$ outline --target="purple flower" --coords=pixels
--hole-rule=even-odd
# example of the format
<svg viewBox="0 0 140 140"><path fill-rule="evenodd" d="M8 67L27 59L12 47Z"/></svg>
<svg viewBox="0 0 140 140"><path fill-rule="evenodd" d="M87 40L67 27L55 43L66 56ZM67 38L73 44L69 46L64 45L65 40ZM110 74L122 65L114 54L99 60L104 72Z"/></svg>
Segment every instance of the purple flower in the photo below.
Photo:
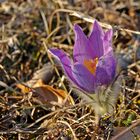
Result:
<svg viewBox="0 0 140 140"><path fill-rule="evenodd" d="M56 49L51 49L49 50L61 63L65 73L70 80L78 87L87 92L92 93L93 93L98 86L110 84L113 79L115 75L116 67L116 59L115 59L112 47L112 39L113 33L112 29L111 29L106 32L104 32L102 28L100 26L96 20L93 25L93 28L91 33L89 37L86 36L83 32L80 26L76 25L74 27L75 37L75 41L73 53L73 62L62 50Z"/></svg>

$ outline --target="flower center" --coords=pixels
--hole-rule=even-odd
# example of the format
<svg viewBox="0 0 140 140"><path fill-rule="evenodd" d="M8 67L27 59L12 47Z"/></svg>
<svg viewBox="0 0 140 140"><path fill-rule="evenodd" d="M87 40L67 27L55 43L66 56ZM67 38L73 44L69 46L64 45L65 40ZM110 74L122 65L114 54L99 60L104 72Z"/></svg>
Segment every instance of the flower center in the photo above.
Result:
<svg viewBox="0 0 140 140"><path fill-rule="evenodd" d="M85 59L84 62L84 66L88 69L90 73L95 74L96 68L96 66L98 62L98 58L94 58L96 59L88 59L90 60Z"/></svg>

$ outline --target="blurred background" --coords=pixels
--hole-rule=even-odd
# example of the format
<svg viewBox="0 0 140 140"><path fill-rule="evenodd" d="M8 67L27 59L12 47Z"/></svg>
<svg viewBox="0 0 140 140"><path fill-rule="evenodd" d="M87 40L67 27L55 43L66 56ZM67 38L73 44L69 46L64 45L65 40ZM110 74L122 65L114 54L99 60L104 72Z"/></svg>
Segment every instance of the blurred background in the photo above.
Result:
<svg viewBox="0 0 140 140"><path fill-rule="evenodd" d="M48 113L49 111L42 108L35 109L37 115L33 116L31 114L32 110L24 111L24 105L22 104L22 98L20 93L15 93L19 90L14 85L19 82L28 82L35 76L33 76L37 71L41 69L37 75L37 79L41 78L48 84L58 88L64 89L63 82L67 90L70 91L67 80L63 78L63 74L59 66L57 67L58 72L49 73L54 68L50 67L50 57L47 52L47 49L53 47L59 48L64 50L71 56L72 54L74 39L73 25L77 23L83 28L84 32L88 35L92 27L92 23L94 19L97 19L105 30L112 26L114 31L113 46L119 65L118 71L122 71L124 77L122 93L117 106L118 109L115 115L115 121L114 126L129 126L134 121L138 120L140 117L140 24L140 0L0 0L0 103L0 108L1 112L0 119L1 126L0 127L0 133L4 139L15 138L19 139L21 135L23 139L29 139L37 137L41 139L40 134L41 136L44 132L48 132L45 139L55 139L64 135L63 132L66 129L62 127L58 134L58 126L52 133L56 132L56 136L51 137L53 134L45 129L43 132L39 129L40 123L33 126L33 129L25 131L26 125L34 123L38 119ZM78 139L91 139L92 129L90 126L88 132L84 127L84 123L82 122L83 128L78 129L79 126L74 125L73 128L77 133L75 134ZM80 117L89 112L90 108L84 107L84 111L83 115L80 106L74 108L79 114ZM13 105L20 107L21 105L20 111L9 107ZM103 126L101 133L104 131L108 133L107 127ZM36 135L33 135L35 129L40 130ZM17 127L22 128L19 132L14 129ZM6 130L11 130L17 132L14 134ZM69 139L74 139L69 136L65 138ZM106 121L105 125L112 123ZM105 134L99 136L106 138ZM43 79L47 74L49 77ZM9 114L14 114L11 118Z"/></svg>

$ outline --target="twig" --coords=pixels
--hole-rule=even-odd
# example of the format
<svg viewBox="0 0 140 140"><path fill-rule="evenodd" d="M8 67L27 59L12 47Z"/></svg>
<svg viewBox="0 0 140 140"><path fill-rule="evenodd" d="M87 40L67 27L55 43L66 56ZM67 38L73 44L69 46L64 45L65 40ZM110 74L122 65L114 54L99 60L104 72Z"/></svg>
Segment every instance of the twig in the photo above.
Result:
<svg viewBox="0 0 140 140"><path fill-rule="evenodd" d="M75 16L84 20L88 22L93 23L93 22L95 19L90 16L84 14L80 12L73 11L70 15ZM131 33L140 35L140 32L138 31L136 31L128 29L122 28L118 26L115 26L116 29L123 31L130 32ZM99 23L102 27L110 29L111 27L112 29L112 26L108 24L100 22Z"/></svg>
<svg viewBox="0 0 140 140"><path fill-rule="evenodd" d="M133 128L140 124L140 119L137 120L137 121L127 128L126 129L122 131L111 139L112 140L118 140L119 136L120 137L129 131Z"/></svg>
<svg viewBox="0 0 140 140"><path fill-rule="evenodd" d="M78 140L75 133L74 132L69 123L65 121L60 121L60 120L56 122L64 124L67 126L68 126L71 131L72 134L74 138L74 140Z"/></svg>
<svg viewBox="0 0 140 140"><path fill-rule="evenodd" d="M72 16L74 16L82 19L88 22L93 23L95 19L92 17L84 14L78 11L71 10L67 9L58 9L54 11L51 16L50 23L52 22L52 18L54 15L55 14L59 12L71 13L69 14ZM118 26L115 26L115 28L121 31L124 31L135 34L140 35L140 32L139 31L129 30L131 29L122 28ZM104 23L100 22L98 23L103 27L109 29L113 27L109 24Z"/></svg>

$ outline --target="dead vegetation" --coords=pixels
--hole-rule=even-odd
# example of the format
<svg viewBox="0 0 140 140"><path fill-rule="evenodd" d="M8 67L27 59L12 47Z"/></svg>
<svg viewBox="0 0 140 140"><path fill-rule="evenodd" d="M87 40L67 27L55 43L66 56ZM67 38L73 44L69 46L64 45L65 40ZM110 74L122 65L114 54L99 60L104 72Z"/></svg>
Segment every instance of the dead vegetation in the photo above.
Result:
<svg viewBox="0 0 140 140"><path fill-rule="evenodd" d="M39 140L44 139L73 140L112 139L124 139L125 133L130 139L132 138L139 139L140 131L140 66L140 28L139 24L140 20L140 2L137 0L102 0L104 1L96 0L35 0L6 0L0 3L0 113L0 139L4 140L8 139L9 140L35 139ZM73 24L77 23L83 27L86 34L88 34L92 25L91 23L95 18L99 20L104 29L110 28L110 24L114 29L114 50L118 59L119 67L118 69L124 77L122 87L113 116L107 115L102 117L98 126L96 127L94 111L89 104L85 104L82 100L77 97L76 93L72 91L66 78L63 74L59 66L48 54L47 49L53 47L62 48L71 56L74 42ZM65 96L61 95L62 101L64 98L64 103L58 103L58 95L55 101L51 100L51 105L49 105L44 101L46 90L42 92L38 92L35 86L39 79L43 79L43 84L47 84L63 90L71 95L74 101L69 100L67 104L66 103ZM24 83L25 86L20 90L15 84Z"/></svg>

